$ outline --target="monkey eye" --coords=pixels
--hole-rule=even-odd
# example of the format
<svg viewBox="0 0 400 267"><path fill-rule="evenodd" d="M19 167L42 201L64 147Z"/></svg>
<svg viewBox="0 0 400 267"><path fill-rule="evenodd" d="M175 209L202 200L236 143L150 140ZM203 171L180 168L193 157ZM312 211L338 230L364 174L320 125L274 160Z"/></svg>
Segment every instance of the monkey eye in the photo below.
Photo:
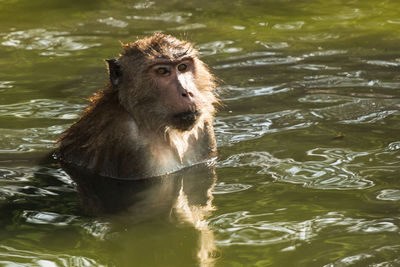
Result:
<svg viewBox="0 0 400 267"><path fill-rule="evenodd" d="M181 72L185 71L187 69L187 65L185 64L182 64L178 65L177 69Z"/></svg>
<svg viewBox="0 0 400 267"><path fill-rule="evenodd" d="M163 67L158 67L160 68L157 68L156 72L161 75L164 75L168 73L168 72L167 68Z"/></svg>

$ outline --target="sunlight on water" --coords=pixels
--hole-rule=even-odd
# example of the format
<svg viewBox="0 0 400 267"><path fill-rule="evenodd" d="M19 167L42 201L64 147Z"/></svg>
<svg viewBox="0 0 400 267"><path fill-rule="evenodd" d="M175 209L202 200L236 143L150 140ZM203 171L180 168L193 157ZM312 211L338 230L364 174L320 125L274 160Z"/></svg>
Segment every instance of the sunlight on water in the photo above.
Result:
<svg viewBox="0 0 400 267"><path fill-rule="evenodd" d="M77 104L71 104L64 101L57 101L45 99L34 99L27 102L8 105L0 105L0 116L14 116L20 118L41 118L64 119L73 120L79 118L77 112L83 110L84 106Z"/></svg>
<svg viewBox="0 0 400 267"><path fill-rule="evenodd" d="M342 214L333 212L320 216L318 216L310 220L298 222L279 222L275 223L268 220L275 213L259 214L251 214L247 211L228 214L216 217L211 221L212 225L218 228L218 232L221 237L217 244L224 246L237 245L258 246L267 244L296 242L306 241L310 241L318 236L318 232L324 231L328 228L333 228L337 226L345 227L348 233L378 232L382 233L389 232L397 232L399 228L390 221L370 220L363 220L346 217ZM286 251L288 248L284 248Z"/></svg>
<svg viewBox="0 0 400 267"><path fill-rule="evenodd" d="M25 31L18 31L12 32L6 35L3 39L6 39L1 44L4 46L9 46L21 49L32 50L45 50L45 52L39 53L44 56L65 56L69 55L68 51L84 50L96 46L101 45L97 43L87 44L82 43L81 40L90 39L87 37L67 36L70 34L66 32L48 31L45 29L33 29Z"/></svg>
<svg viewBox="0 0 400 267"><path fill-rule="evenodd" d="M0 263L4 266L13 266L15 262L19 262L19 266L30 266L34 265L43 267L60 266L58 265L65 266L107 266L102 264L101 264L92 259L84 257L77 256L63 255L57 255L50 253L36 253L31 251L15 249L11 247L5 246L0 246Z"/></svg>
<svg viewBox="0 0 400 267"><path fill-rule="evenodd" d="M313 188L324 189L335 189L339 190L348 189L364 189L374 186L373 182L360 175L354 162L359 157L364 156L368 153L357 153L335 149L330 149L326 150L317 148L307 152L308 156L320 157L325 160L298 162L292 159L278 159L266 152L257 152L235 155L230 157L224 161L220 162L220 167L242 167L247 166L260 168L257 174L265 174L279 181L294 183Z"/></svg>
<svg viewBox="0 0 400 267"><path fill-rule="evenodd" d="M399 226L400 192L400 56L398 52L400 33L398 13L400 2L392 1L207 1L203 2L173 1L33 1L3 1L0 13L0 50L2 71L0 77L0 221L0 266L320 266L329 267L352 266L400 266ZM78 184L49 157L61 133L78 118L90 97L108 82L104 59L116 57L122 50L119 43L132 41L156 31L162 31L193 42L203 58L218 79L223 106L219 108L214 126L220 154L216 165L206 170L189 169L148 184L127 184L112 180L91 180L86 175ZM89 216L88 210L106 208L119 212ZM127 206L127 198L136 200Z"/></svg>

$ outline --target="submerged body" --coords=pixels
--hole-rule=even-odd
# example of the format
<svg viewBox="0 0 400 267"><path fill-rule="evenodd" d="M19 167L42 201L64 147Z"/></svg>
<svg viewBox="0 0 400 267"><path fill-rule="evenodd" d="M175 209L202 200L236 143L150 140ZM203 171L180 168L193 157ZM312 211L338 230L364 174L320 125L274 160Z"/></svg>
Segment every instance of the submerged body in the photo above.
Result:
<svg viewBox="0 0 400 267"><path fill-rule="evenodd" d="M123 45L124 53L118 59L108 60L110 79L109 85L94 96L79 121L66 130L58 141L59 145L55 155L63 164L71 164L91 170L98 174L111 177L135 179L163 175L206 160L216 156L216 145L213 128L214 104L218 102L215 96L215 86L214 79L203 62L198 59L198 53L190 43L178 40L171 36L162 34L156 34L151 37L139 40L133 43Z"/></svg>

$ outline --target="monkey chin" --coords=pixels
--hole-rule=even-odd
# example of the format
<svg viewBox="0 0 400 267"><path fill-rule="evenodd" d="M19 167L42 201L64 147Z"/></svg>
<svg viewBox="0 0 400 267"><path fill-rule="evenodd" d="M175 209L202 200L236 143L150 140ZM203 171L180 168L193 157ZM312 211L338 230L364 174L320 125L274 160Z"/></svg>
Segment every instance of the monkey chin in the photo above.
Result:
<svg viewBox="0 0 400 267"><path fill-rule="evenodd" d="M188 131L192 129L198 120L201 114L199 111L195 110L196 111L187 111L180 113L174 115L171 122L171 127L178 130L183 131Z"/></svg>

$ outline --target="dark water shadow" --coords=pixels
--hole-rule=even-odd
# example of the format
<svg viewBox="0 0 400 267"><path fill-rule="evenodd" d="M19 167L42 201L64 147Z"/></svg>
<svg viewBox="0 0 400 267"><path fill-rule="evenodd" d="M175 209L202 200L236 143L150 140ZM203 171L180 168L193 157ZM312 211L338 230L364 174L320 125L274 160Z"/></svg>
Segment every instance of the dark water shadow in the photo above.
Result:
<svg viewBox="0 0 400 267"><path fill-rule="evenodd" d="M72 165L62 164L62 168L71 178L76 184L83 207L87 213L92 215L107 214L111 214L129 210L131 214L135 210L138 216L142 215L143 210L153 210L161 213L169 211L175 204L180 193L184 193L187 197L189 205L207 205L210 197L209 193L215 182L215 172L214 167L207 164L197 165L180 171L175 173L162 176L138 180L117 179L99 175Z"/></svg>
<svg viewBox="0 0 400 267"><path fill-rule="evenodd" d="M162 222L157 226L163 228L166 224L177 225L184 225L196 233L197 237L187 244L189 248L196 250L186 254L196 255L196 262L201 266L213 266L218 254L215 243L214 232L208 227L208 219L214 209L212 191L216 181L215 167L213 163L197 165L172 174L140 180L121 180L97 175L85 170L70 166L62 165L63 169L72 179L76 183L83 209L87 215L106 218L112 222L114 228L118 229L119 235L116 239L128 246L132 243L127 236L133 235L135 239L139 238L136 233L135 224L139 228L148 223L152 224L156 221ZM163 243L171 248L174 241L170 240L166 234L165 238L160 237L157 243ZM181 232L177 229L171 230L178 235L185 235L187 229ZM124 236L120 235L122 229L128 229ZM159 249L160 255L164 252L160 250L169 251L165 247ZM151 245L148 249L152 249L155 245ZM147 233L150 237L152 232ZM116 231L112 228L111 232Z"/></svg>
<svg viewBox="0 0 400 267"><path fill-rule="evenodd" d="M16 263L36 262L45 258L59 266L65 266L64 261L74 261L84 259L100 265L108 263L112 266L130 266L134 261L139 266L213 266L219 254L216 248L214 232L208 225L208 221L214 209L212 191L216 182L215 166L211 164L203 164L191 167L169 175L141 180L121 180L99 176L84 170L68 166L61 169L59 163L47 158L39 162L31 162L31 166L21 169L22 172L27 169L31 170L22 181L17 179L21 173L15 174L15 180L9 179L9 185L3 185L2 192L8 190L6 196L0 202L0 210L3 215L0 222L8 231L0 235L4 243L9 244L7 248L0 245L0 253L12 254ZM36 249L39 241L36 233L40 233L40 240L49 240L46 242L40 241L40 249ZM30 258L21 258L28 253ZM22 230L26 236L21 235Z"/></svg>

